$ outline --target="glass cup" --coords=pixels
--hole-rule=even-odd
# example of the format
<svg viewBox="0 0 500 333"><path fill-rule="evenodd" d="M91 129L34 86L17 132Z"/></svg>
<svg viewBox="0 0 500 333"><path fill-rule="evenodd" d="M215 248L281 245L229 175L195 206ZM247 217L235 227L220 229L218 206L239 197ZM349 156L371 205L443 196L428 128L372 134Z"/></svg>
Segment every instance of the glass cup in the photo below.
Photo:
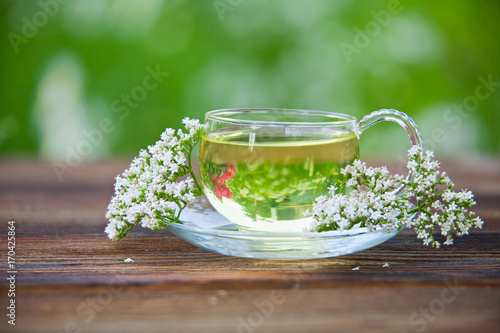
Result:
<svg viewBox="0 0 500 333"><path fill-rule="evenodd" d="M287 109L226 109L206 112L205 129L202 137L200 153L200 171L202 186L207 198L217 211L234 223L240 230L286 232L302 231L310 222L310 217L305 217L304 212L310 208L317 197L328 193L329 187L335 186L339 192L344 191L346 179L339 171L359 158L359 137L364 130L376 123L383 121L391 121L399 124L407 131L413 144L421 145L421 137L416 125L408 116L401 112L387 109L376 111L364 117L359 123L354 116L330 112Z"/></svg>

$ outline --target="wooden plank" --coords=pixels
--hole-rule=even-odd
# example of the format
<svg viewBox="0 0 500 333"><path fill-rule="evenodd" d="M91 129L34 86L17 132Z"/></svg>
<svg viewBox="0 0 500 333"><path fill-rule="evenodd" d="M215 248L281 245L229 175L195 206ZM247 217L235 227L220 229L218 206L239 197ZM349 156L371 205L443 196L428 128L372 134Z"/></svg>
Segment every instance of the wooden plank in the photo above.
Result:
<svg viewBox="0 0 500 333"><path fill-rule="evenodd" d="M183 292L154 290L142 291L130 290L128 285L117 285L99 290L76 290L59 293L19 294L19 320L15 332L64 332L65 328L72 327L69 331L96 332L304 332L415 332L419 331L438 332L472 332L479 329L483 332L497 332L500 321L500 288L455 286L451 283L444 282L432 287L371 286L354 288L320 289L306 289L298 288L263 290L229 290L223 289L193 292Z"/></svg>
<svg viewBox="0 0 500 333"><path fill-rule="evenodd" d="M262 260L227 257L200 249L185 242L172 235L131 235L119 242L112 242L103 235L63 236L65 235L18 237L16 265L19 271L18 280L24 284L56 285L58 289L65 284L77 284L92 285L106 282L111 276L120 275L130 283L134 282L138 284L160 283L162 288L180 288L182 283L194 290L207 288L208 281L227 283L236 280L246 288L260 288L263 280L272 287L281 287L281 281L271 284L272 279L285 279L292 275L305 276L314 280L309 287L335 287L344 282L360 281L364 282L417 283L435 283L446 279L460 278L461 283L482 285L487 284L500 284L500 233L479 233L457 240L455 246L438 249L423 246L410 231L374 248L357 253L336 258L296 261ZM134 259L132 263L123 262L128 257ZM388 262L390 267L381 267ZM353 271L358 265L360 270Z"/></svg>

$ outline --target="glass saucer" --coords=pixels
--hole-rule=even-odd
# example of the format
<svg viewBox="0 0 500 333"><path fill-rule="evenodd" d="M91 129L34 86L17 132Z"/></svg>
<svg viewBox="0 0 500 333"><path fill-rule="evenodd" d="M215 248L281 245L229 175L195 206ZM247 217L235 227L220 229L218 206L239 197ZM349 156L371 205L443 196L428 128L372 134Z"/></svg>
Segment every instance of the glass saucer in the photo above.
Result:
<svg viewBox="0 0 500 333"><path fill-rule="evenodd" d="M189 204L182 213L180 219L183 224L173 223L168 227L171 232L182 239L194 245L204 249L225 255L248 258L273 259L312 259L334 257L353 253L373 247L382 243L398 234L397 230L386 232L382 228L371 231L366 228L359 228L342 231L331 231L318 233L314 232L259 232L238 230L235 225L215 210L203 195Z"/></svg>

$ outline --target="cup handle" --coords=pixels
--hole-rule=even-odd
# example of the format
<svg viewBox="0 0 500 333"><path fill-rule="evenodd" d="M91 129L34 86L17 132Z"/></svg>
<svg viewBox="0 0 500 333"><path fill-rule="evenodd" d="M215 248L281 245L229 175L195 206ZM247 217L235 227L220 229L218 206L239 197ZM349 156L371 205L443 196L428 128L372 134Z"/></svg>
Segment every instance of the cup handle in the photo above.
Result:
<svg viewBox="0 0 500 333"><path fill-rule="evenodd" d="M389 121L394 122L398 124L405 129L409 136L411 141L412 145L418 145L423 149L422 137L419 131L418 127L413 120L404 113L393 109L380 109L382 110L375 111L364 117L358 124L358 136L365 130L375 124L384 121ZM395 194L400 194L403 190L405 186L404 185L394 191ZM413 176L410 170L407 176L407 180L411 180ZM420 162L420 156L417 161Z"/></svg>

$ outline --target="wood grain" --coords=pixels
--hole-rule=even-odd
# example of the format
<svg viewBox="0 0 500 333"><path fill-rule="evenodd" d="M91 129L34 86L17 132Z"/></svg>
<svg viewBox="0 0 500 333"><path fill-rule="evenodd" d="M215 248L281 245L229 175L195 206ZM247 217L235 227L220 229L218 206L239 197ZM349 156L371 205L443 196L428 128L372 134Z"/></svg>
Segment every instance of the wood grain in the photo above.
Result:
<svg viewBox="0 0 500 333"><path fill-rule="evenodd" d="M6 270L6 222L16 220L16 282L17 326L7 325L5 318L0 322L0 332L315 332L472 332L498 332L500 315L500 159L484 159L471 161L446 161L442 166L459 187L471 189L476 195L477 205L475 210L485 221L484 228L456 240L454 245L436 250L422 245L410 229L374 248L338 258L296 261L260 260L228 257L202 250L179 239L167 231L155 232L138 228L120 242L111 242L103 232L106 222L104 216L113 188L114 176L127 167L128 161L107 161L80 165L59 182L50 164L38 161L0 160L0 206L2 269ZM0 283L1 307L5 309L8 285L3 277ZM130 257L134 262L123 262Z"/></svg>

